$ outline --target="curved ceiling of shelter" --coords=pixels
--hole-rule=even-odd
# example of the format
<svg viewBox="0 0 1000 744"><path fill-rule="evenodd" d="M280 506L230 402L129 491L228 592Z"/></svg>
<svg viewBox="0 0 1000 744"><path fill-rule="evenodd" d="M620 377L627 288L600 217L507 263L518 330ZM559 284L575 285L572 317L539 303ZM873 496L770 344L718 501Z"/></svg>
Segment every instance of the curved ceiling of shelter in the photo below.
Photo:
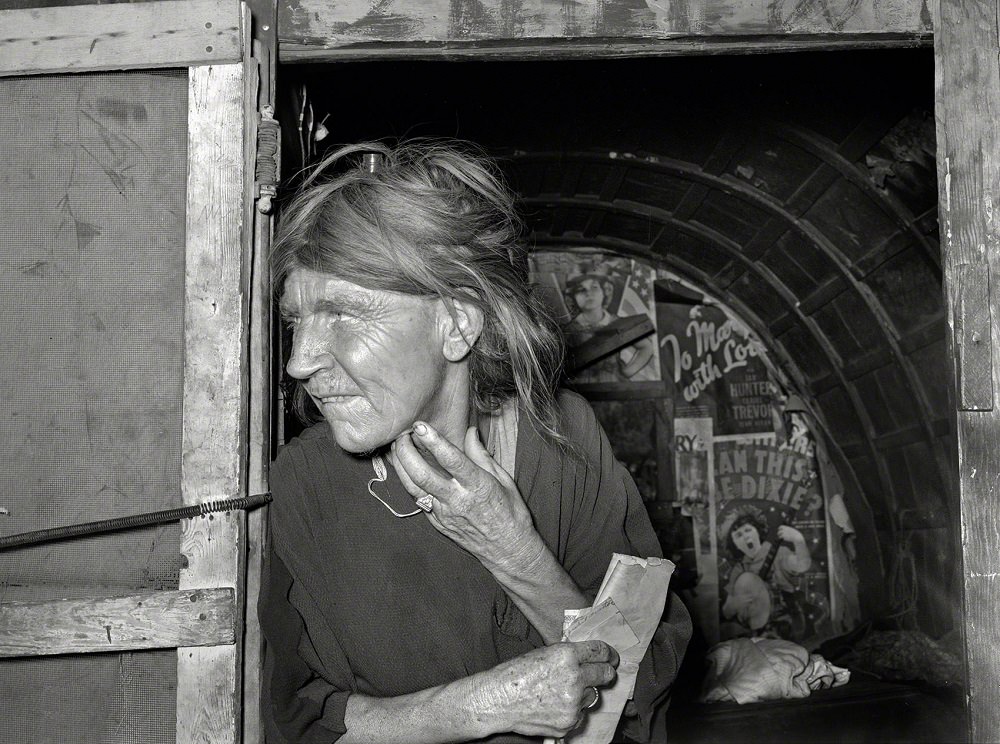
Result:
<svg viewBox="0 0 1000 744"><path fill-rule="evenodd" d="M501 154L513 185L521 194L533 240L539 247L561 245L597 246L652 260L690 278L742 314L771 348L799 390L815 400L833 443L849 463L868 499L877 529L954 525L949 485L953 454L937 217L933 103L933 56L928 48L751 56L557 62L355 63L289 73L306 76L318 118L326 106L334 121L331 140L442 134L472 139Z"/></svg>

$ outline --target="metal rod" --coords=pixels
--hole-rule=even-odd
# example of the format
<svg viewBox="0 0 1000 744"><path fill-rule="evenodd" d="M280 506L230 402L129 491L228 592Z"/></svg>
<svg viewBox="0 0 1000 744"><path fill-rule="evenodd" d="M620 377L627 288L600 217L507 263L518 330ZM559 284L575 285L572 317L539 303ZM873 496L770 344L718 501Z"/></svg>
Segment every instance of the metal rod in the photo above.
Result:
<svg viewBox="0 0 1000 744"><path fill-rule="evenodd" d="M270 502L273 498L269 492L234 499L205 502L195 505L71 525L21 533L0 538L0 550L87 535L91 535L172 522L216 512L239 510L248 510L262 506Z"/></svg>

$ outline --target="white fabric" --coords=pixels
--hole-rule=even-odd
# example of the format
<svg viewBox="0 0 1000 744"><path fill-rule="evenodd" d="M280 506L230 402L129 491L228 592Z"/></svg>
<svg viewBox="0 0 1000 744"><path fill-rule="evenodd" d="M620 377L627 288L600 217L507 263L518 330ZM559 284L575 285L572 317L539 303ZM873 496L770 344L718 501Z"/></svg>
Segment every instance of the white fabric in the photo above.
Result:
<svg viewBox="0 0 1000 744"><path fill-rule="evenodd" d="M723 642L711 648L707 655L708 670L700 699L701 702L733 701L742 704L769 700L803 698L809 696L812 691L846 684L850 677L850 671L831 664L819 654L811 654L803 647L786 640L762 638L739 638Z"/></svg>

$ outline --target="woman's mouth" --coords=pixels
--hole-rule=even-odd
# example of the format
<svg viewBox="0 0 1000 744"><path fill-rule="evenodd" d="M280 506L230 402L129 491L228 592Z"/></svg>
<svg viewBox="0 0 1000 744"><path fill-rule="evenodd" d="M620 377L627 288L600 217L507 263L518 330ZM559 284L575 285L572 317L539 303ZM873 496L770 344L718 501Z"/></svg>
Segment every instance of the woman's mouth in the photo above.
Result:
<svg viewBox="0 0 1000 744"><path fill-rule="evenodd" d="M331 394L322 396L314 395L312 396L316 402L322 405L334 405L344 403L356 397L354 394Z"/></svg>

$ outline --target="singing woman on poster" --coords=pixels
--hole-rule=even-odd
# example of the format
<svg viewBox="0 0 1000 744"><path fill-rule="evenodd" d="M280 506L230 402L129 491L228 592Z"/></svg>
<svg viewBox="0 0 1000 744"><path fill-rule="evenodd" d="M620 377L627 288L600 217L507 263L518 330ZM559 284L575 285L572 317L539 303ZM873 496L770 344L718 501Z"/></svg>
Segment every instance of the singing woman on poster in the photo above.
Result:
<svg viewBox="0 0 1000 744"><path fill-rule="evenodd" d="M768 536L767 521L758 508L747 505L728 528L725 546L734 562L726 587L726 598L722 608L723 618L737 622L753 633L764 633L769 625L773 627L775 634L781 637L806 637L812 634L808 616L800 597L802 593L796 585L796 578L810 569L812 560L805 538L799 530L787 524L778 526L773 542Z"/></svg>

